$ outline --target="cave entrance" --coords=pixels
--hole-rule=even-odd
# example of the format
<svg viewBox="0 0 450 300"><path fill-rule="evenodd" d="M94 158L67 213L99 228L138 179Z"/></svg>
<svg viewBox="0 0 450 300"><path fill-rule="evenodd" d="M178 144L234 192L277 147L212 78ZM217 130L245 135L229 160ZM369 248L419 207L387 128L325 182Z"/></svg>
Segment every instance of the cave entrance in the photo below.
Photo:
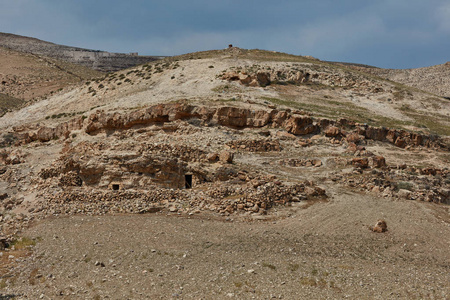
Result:
<svg viewBox="0 0 450 300"><path fill-rule="evenodd" d="M112 190L119 190L120 189L120 185L118 184L112 184Z"/></svg>
<svg viewBox="0 0 450 300"><path fill-rule="evenodd" d="M192 174L186 174L185 177L185 188L188 189L192 188Z"/></svg>

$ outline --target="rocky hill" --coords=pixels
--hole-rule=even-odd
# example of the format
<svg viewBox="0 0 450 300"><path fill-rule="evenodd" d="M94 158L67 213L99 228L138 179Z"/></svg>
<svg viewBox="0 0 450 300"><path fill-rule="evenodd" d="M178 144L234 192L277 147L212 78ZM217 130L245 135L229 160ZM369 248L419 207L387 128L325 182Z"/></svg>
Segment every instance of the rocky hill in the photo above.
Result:
<svg viewBox="0 0 450 300"><path fill-rule="evenodd" d="M447 99L347 66L277 52L231 48L167 58L109 74L102 78L87 81L0 118L0 132L1 242L5 247L0 266L5 296L24 295L31 298L62 296L77 298L166 298L171 297L228 299L273 298L297 299L308 298L377 298L447 298L450 294L449 256L450 226L450 103Z"/></svg>
<svg viewBox="0 0 450 300"><path fill-rule="evenodd" d="M358 67L363 71L400 83L426 91L439 96L444 97L450 100L450 62L439 65L414 69L386 69L370 67Z"/></svg>
<svg viewBox="0 0 450 300"><path fill-rule="evenodd" d="M6 48L17 51L42 56L44 56L63 61L84 66L98 71L107 72L120 70L159 59L161 57L153 56L140 56L135 53L126 54L120 53L112 53L104 51L86 49L61 45L56 44L28 37L5 33L0 33L0 46Z"/></svg>

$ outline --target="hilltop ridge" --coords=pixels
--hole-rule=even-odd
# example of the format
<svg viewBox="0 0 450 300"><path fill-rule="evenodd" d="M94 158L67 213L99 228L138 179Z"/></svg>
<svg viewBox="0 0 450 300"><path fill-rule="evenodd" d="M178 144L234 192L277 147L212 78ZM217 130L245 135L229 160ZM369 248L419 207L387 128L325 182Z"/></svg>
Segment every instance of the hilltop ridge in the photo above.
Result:
<svg viewBox="0 0 450 300"><path fill-rule="evenodd" d="M27 104L43 99L52 94L79 83L96 78L101 77L103 73L89 68L55 59L22 52L0 47L0 93L4 95L1 99L0 104L0 116L7 111L14 110Z"/></svg>
<svg viewBox="0 0 450 300"><path fill-rule="evenodd" d="M140 56L136 53L131 53L127 54L121 53L113 53L105 51L85 49L81 48L61 45L56 44L29 37L6 33L0 33L0 46L13 50L18 51L40 55L64 61L81 65L100 71L107 72L120 70L161 58L157 56Z"/></svg>

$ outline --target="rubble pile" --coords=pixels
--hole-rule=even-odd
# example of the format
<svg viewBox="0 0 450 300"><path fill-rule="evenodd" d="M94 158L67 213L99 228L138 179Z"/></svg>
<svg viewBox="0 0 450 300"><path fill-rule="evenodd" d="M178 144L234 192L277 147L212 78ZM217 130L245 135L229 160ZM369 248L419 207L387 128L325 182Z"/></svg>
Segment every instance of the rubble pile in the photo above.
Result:
<svg viewBox="0 0 450 300"><path fill-rule="evenodd" d="M114 213L144 213L162 210L181 213L197 213L201 211L210 211L228 215L237 212L246 212L250 214L266 214L267 210L276 205L283 205L303 200L326 196L325 190L310 182L306 182L289 185L274 180L262 182L255 185L253 181L246 184L233 184L229 182L219 182L204 184L195 189L184 190L176 189L168 189L155 186L148 190L121 190L117 191L103 190L87 190L79 188L74 188L54 194L42 191L42 199L34 212L43 216L65 214L87 214L98 215Z"/></svg>
<svg viewBox="0 0 450 300"><path fill-rule="evenodd" d="M386 167L381 170L369 169L365 171L361 166L356 166L355 171L351 173L333 175L330 179L336 182L340 182L350 187L359 189L365 191L370 191L378 194L384 197L394 197L413 200L450 204L450 170L446 169L423 168L423 169L412 167L401 166L395 167Z"/></svg>
<svg viewBox="0 0 450 300"><path fill-rule="evenodd" d="M227 144L231 149L236 150L243 150L251 152L262 152L277 151L281 151L281 148L280 143L278 140L266 139L263 139L259 140L246 140L232 141L227 143Z"/></svg>
<svg viewBox="0 0 450 300"><path fill-rule="evenodd" d="M322 166L322 161L319 159L284 159L279 162L281 166L298 167L318 167Z"/></svg>
<svg viewBox="0 0 450 300"><path fill-rule="evenodd" d="M139 148L137 152L141 154L148 152L163 155L167 155L179 158L181 160L187 162L207 162L207 153L201 149L195 148L190 147L185 145L181 145L159 144L151 143L149 144L144 144Z"/></svg>

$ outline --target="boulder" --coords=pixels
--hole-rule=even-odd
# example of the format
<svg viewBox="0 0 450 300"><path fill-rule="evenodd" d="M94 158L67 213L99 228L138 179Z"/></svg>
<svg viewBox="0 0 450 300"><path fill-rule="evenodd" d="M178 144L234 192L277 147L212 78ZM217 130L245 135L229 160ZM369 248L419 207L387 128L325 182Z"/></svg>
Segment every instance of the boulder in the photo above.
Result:
<svg viewBox="0 0 450 300"><path fill-rule="evenodd" d="M384 157L382 156L374 156L369 158L369 166L373 168L381 168L386 167L386 162Z"/></svg>
<svg viewBox="0 0 450 300"><path fill-rule="evenodd" d="M354 142L352 143L358 144L361 140L364 137L361 137L358 133L354 132L351 133L346 136L346 140L349 142Z"/></svg>
<svg viewBox="0 0 450 300"><path fill-rule="evenodd" d="M317 127L317 126L313 125L313 121L311 117L303 116L293 116L288 119L285 122L284 126L287 131L295 135L304 135L312 133L316 131Z"/></svg>
<svg viewBox="0 0 450 300"><path fill-rule="evenodd" d="M37 139L41 142L47 142L51 140L56 138L55 131L53 128L48 128L50 127L42 126L37 132Z"/></svg>
<svg viewBox="0 0 450 300"><path fill-rule="evenodd" d="M239 80L241 84L245 85L249 85L252 81L253 80L251 76L244 74L240 74L239 76Z"/></svg>
<svg viewBox="0 0 450 300"><path fill-rule="evenodd" d="M348 145L346 152L353 153L355 153L358 149L357 150L357 145L355 143L351 142Z"/></svg>
<svg viewBox="0 0 450 300"><path fill-rule="evenodd" d="M216 162L219 158L219 154L217 153L210 153L209 155L208 153L207 160L210 162Z"/></svg>
<svg viewBox="0 0 450 300"><path fill-rule="evenodd" d="M404 189L400 189L397 194L398 194L398 197L402 199L406 199L409 200L411 195L411 191Z"/></svg>
<svg viewBox="0 0 450 300"><path fill-rule="evenodd" d="M378 233L382 233L387 231L387 225L386 221L382 220L378 220L376 224L370 229L374 232Z"/></svg>
<svg viewBox="0 0 450 300"><path fill-rule="evenodd" d="M325 134L325 136L330 137L335 137L339 135L340 133L340 131L338 127L332 126L330 126L326 128L324 132Z"/></svg>
<svg viewBox="0 0 450 300"><path fill-rule="evenodd" d="M365 137L370 139L375 140L381 141L385 140L388 130L385 128L380 128L368 126L366 129L365 133Z"/></svg>
<svg viewBox="0 0 450 300"><path fill-rule="evenodd" d="M399 137L395 140L395 144L397 147L404 148L408 145L407 144L404 138L400 137Z"/></svg>
<svg viewBox="0 0 450 300"><path fill-rule="evenodd" d="M270 78L270 77L269 73L261 71L258 71L257 75L256 73L256 79L258 83L259 86L264 87L270 84L271 83Z"/></svg>
<svg viewBox="0 0 450 300"><path fill-rule="evenodd" d="M219 154L219 158L220 162L225 163L232 163L233 161L234 155L235 154L229 151L223 151Z"/></svg>
<svg viewBox="0 0 450 300"><path fill-rule="evenodd" d="M351 159L350 164L360 168L367 168L369 165L369 161L367 157L359 157Z"/></svg>

